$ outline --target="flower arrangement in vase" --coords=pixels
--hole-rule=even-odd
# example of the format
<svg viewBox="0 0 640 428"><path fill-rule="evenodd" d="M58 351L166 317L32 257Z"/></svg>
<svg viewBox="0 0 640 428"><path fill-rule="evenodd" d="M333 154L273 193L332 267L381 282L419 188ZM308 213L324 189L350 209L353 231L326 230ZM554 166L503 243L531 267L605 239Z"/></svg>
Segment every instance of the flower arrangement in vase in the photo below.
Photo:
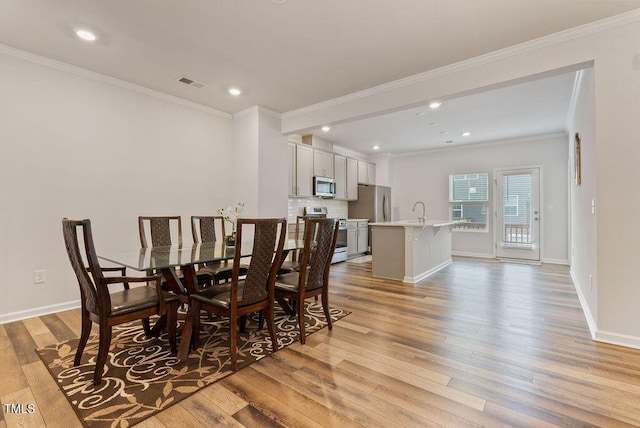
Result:
<svg viewBox="0 0 640 428"><path fill-rule="evenodd" d="M217 210L217 213L222 216L224 221L231 223L232 229L232 234L225 237L226 246L235 246L236 230L236 221L239 216L244 210L244 203L239 202L234 206L230 206L226 208Z"/></svg>

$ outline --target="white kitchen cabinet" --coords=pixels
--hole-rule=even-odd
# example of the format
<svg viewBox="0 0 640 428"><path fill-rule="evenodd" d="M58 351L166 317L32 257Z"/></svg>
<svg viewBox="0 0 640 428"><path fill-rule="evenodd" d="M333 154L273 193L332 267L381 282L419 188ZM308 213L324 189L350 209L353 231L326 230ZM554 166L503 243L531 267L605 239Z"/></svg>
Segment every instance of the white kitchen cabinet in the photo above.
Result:
<svg viewBox="0 0 640 428"><path fill-rule="evenodd" d="M296 148L296 144L290 142L288 145L289 165L288 184L289 185L288 190L289 197L296 196Z"/></svg>
<svg viewBox="0 0 640 428"><path fill-rule="evenodd" d="M334 155L334 169L335 191L335 199L342 200L348 200L347 181L347 158L343 156L339 155Z"/></svg>
<svg viewBox="0 0 640 428"><path fill-rule="evenodd" d="M368 227L368 221L366 220L362 221L348 220L347 225L347 257L353 257L364 254L368 251L369 240Z"/></svg>
<svg viewBox="0 0 640 428"><path fill-rule="evenodd" d="M291 184L290 196L305 197L313 195L313 189L312 184L313 178L313 148L302 145L290 143L289 144L295 146L293 150L290 146L290 156L293 160L290 159L290 186Z"/></svg>
<svg viewBox="0 0 640 428"><path fill-rule="evenodd" d="M361 184L371 185L375 185L375 165L367 162L362 161L358 161L358 183Z"/></svg>
<svg viewBox="0 0 640 428"><path fill-rule="evenodd" d="M347 258L352 257L358 255L358 250L357 243L358 245L357 228L357 221L347 221Z"/></svg>
<svg viewBox="0 0 640 428"><path fill-rule="evenodd" d="M356 159L348 158L346 160L346 200L351 201L358 199L358 162Z"/></svg>
<svg viewBox="0 0 640 428"><path fill-rule="evenodd" d="M368 221L357 221L357 250L359 254L363 254L367 252L369 243L368 236Z"/></svg>
<svg viewBox="0 0 640 428"><path fill-rule="evenodd" d="M334 178L334 157L333 153L326 152L319 150L313 150L313 175L323 177Z"/></svg>

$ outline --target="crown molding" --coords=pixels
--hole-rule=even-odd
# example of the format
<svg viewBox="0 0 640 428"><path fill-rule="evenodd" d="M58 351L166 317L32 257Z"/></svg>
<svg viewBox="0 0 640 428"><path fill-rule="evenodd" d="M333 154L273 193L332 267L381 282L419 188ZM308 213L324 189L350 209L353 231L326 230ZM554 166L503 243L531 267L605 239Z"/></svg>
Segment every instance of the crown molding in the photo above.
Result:
<svg viewBox="0 0 640 428"><path fill-rule="evenodd" d="M421 73L403 78L350 94L283 113L281 119L287 119L364 98L446 75L451 74L511 57L517 55L601 32L632 23L640 21L640 8L631 11L548 35L472 58Z"/></svg>
<svg viewBox="0 0 640 428"><path fill-rule="evenodd" d="M212 115L228 119L232 119L232 115L228 113L194 102L156 90L115 78L66 63L18 49L10 47L6 45L0 44L0 54L2 54L34 63L47 67L117 87L159 99L206 113Z"/></svg>

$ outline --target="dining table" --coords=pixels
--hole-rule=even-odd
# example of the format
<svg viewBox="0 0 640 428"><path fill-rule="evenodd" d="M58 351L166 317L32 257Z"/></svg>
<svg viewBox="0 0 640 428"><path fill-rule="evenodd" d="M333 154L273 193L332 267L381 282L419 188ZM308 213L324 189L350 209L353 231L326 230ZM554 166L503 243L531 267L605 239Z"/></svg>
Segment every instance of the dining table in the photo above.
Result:
<svg viewBox="0 0 640 428"><path fill-rule="evenodd" d="M178 245L116 250L101 250L97 253L99 259L140 272L147 272L154 271L162 274L170 291L178 295L184 303L188 303L188 296L193 293L197 293L199 289L197 274L197 266L209 263L233 260L235 256L236 248L241 248L240 257L251 257L254 243L250 240L244 241L239 247L227 245L224 240L218 241ZM290 239L285 241L282 260L284 260L290 251L304 248L304 240L298 240ZM166 321L166 317L161 317L153 327L152 334L158 335L164 328ZM187 335L190 341L191 334L182 335L180 348L184 350L185 346L182 342ZM285 302L281 303L286 306Z"/></svg>

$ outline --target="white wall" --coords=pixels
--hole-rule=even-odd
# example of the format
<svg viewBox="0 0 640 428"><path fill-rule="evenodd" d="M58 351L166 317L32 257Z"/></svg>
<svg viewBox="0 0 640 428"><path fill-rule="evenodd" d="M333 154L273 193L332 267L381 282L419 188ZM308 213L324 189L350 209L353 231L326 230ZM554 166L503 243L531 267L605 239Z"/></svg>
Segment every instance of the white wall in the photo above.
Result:
<svg viewBox="0 0 640 428"><path fill-rule="evenodd" d="M255 106L241 112L234 114L233 135L234 152L233 179L233 193L238 202L244 202L246 209L242 216L277 217L287 217L288 183L288 170L287 137L280 132L280 119L279 114L259 106Z"/></svg>
<svg viewBox="0 0 640 428"><path fill-rule="evenodd" d="M597 323L597 244L596 217L591 208L592 201L596 201L596 174L592 173L596 170L595 111L594 86L593 69L587 69L580 72L574 116L570 118L570 129L569 138L572 175L570 181L571 205L571 240L570 247L573 251L571 273L585 310L586 317L594 334ZM575 133L579 133L581 142L581 162L582 174L581 185L576 185L575 172Z"/></svg>
<svg viewBox="0 0 640 428"><path fill-rule="evenodd" d="M2 154L0 158L1 198L0 281L3 297L0 301L0 322L36 313L47 307L53 311L79 302L79 290L65 252L61 230L61 218L91 218L97 248L112 250L139 245L137 215L183 215L185 241L190 242L188 215L210 213L219 207L227 206L231 199L231 188L224 185L231 173L231 121L228 115L209 113L94 79L85 77L69 66L69 71L53 68L0 53L0 138ZM47 281L43 284L33 285L33 271L37 269L46 269Z"/></svg>
<svg viewBox="0 0 640 428"><path fill-rule="evenodd" d="M560 262L568 262L567 244L568 226L568 197L566 184L568 151L567 146L567 139L565 135L531 137L515 141L439 150L435 150L395 157L393 167L393 200L394 212L398 213L400 220L417 218L421 213L410 211L417 200L426 202L426 217L431 220L449 220L449 174L460 173L487 172L490 178L489 213L493 213L493 169L541 165L543 173L543 213L542 258ZM494 227L493 216L489 216L489 225L488 232L477 232L455 231L452 236L452 249L455 253L487 257L493 257L493 241Z"/></svg>

